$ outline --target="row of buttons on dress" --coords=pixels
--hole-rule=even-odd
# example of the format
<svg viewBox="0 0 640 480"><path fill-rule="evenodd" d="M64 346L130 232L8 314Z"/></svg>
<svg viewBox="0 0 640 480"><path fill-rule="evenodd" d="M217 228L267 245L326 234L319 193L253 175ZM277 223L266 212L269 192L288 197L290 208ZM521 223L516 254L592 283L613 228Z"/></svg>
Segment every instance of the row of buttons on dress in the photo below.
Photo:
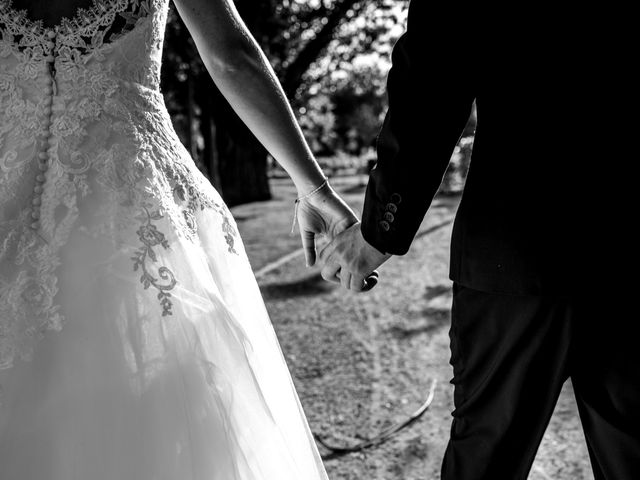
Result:
<svg viewBox="0 0 640 480"><path fill-rule="evenodd" d="M43 185L46 179L46 174L50 165L50 153L55 141L51 133L52 113L53 98L56 93L54 57L55 42L57 34L52 29L47 32L46 52L44 70L45 75L43 79L42 91L45 95L44 106L42 110L42 119L43 128L41 132L42 136L39 150L37 154L39 172L36 177L32 202L32 219L31 228L35 230L40 229L40 210L42 203L42 196L44 189Z"/></svg>
<svg viewBox="0 0 640 480"><path fill-rule="evenodd" d="M391 227L391 223L393 223L395 219L394 214L398 211L398 206L402 201L402 197L397 193L393 193L390 198L390 202L386 206L386 210L383 216L384 219L379 222L380 227L385 231L389 231Z"/></svg>

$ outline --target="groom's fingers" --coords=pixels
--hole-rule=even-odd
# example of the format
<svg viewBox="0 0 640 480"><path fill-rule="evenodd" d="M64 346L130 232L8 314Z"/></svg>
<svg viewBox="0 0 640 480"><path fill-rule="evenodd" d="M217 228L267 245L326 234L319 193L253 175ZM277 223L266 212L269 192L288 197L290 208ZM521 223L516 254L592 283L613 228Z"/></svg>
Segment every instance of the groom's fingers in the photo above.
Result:
<svg viewBox="0 0 640 480"><path fill-rule="evenodd" d="M343 287L348 290L351 288L352 281L352 277L351 273L345 270L341 269L338 275L339 275L340 280Z"/></svg>
<svg viewBox="0 0 640 480"><path fill-rule="evenodd" d="M377 285L378 281L378 277L376 276L371 275L365 279L365 283L363 288L362 291L365 292L369 291L375 287Z"/></svg>
<svg viewBox="0 0 640 480"><path fill-rule="evenodd" d="M350 281L350 289L355 292L362 292L364 289L366 285L366 281L363 275L352 275Z"/></svg>
<svg viewBox="0 0 640 480"><path fill-rule="evenodd" d="M306 265L309 267L314 265L316 261L315 236L314 232L303 230L301 229L300 233L306 261Z"/></svg>
<svg viewBox="0 0 640 480"><path fill-rule="evenodd" d="M364 281L363 289L360 291L365 292L369 291L372 289L377 285L379 278L379 274L377 270L375 270L365 278Z"/></svg>
<svg viewBox="0 0 640 480"><path fill-rule="evenodd" d="M341 282L340 278L336 276L336 275L340 269L340 265L339 264L329 262L329 263L325 264L321 271L322 278L329 282L334 283L339 283Z"/></svg>

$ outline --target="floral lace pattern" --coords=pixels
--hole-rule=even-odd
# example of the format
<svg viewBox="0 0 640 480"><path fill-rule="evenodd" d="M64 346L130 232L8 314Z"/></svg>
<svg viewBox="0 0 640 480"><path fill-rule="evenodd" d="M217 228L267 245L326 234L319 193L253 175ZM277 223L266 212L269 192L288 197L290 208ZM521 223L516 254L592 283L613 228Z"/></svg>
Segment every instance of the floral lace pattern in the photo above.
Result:
<svg viewBox="0 0 640 480"><path fill-rule="evenodd" d="M148 265L148 261L157 262L158 260L154 247L161 246L165 249L169 249L169 243L165 237L152 222L163 218L162 214L158 211L151 212L144 206L144 216L141 217L143 224L137 231L138 237L144 246L137 250L132 258L134 262L134 271L142 270L142 275L140 280L146 290L152 286L158 291L157 296L162 307L162 316L171 315L172 304L170 291L175 287L176 283L175 277L171 270L165 266L159 267L157 271L158 278L152 274Z"/></svg>
<svg viewBox="0 0 640 480"><path fill-rule="evenodd" d="M134 28L137 20L149 13L151 6L149 0L93 0L93 4L88 8L78 8L74 18L62 18L56 28L60 35L73 39L73 48L68 49L66 53L86 53L100 48L106 43L114 42ZM18 10L13 7L13 0L1 0L0 8L11 15L3 22L5 26L5 32L11 34L13 38L14 47L20 50L27 50L39 45L46 31L42 20L30 20L27 10Z"/></svg>
<svg viewBox="0 0 640 480"><path fill-rule="evenodd" d="M169 0L95 0L89 9L79 9L72 19L64 19L54 28L45 28L41 21L29 20L25 11L13 9L11 0L0 0L0 369L11 367L17 358L29 359L36 341L48 331L61 329L65 320L61 307L55 301L61 284L56 273L61 264L61 249L80 233L113 241L116 248L123 238L138 238L140 247L130 253L132 271L138 272L142 291L154 291L159 303L158 314L171 316L175 302L170 292L179 282L170 266L161 264L159 251L169 249L176 237L198 243L198 212L209 210L219 217L221 234L230 254L236 254L237 231L228 209L206 179L199 173L174 130L159 89L161 54ZM38 156L46 152L48 160L46 171L39 171ZM53 85L50 93L43 85L48 81Z"/></svg>

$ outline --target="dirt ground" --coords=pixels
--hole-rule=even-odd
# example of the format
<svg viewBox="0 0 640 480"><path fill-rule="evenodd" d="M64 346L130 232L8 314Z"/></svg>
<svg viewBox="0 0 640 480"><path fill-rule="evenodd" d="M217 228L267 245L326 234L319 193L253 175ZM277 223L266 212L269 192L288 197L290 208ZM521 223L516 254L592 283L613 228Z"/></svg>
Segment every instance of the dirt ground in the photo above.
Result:
<svg viewBox="0 0 640 480"><path fill-rule="evenodd" d="M406 256L394 258L382 267L379 287L366 294L351 294L323 281L317 268L306 269L302 256L290 255L299 248L299 237L289 235L295 191L288 180L273 181L274 200L235 207L233 211L304 407L313 431L337 445L371 436L414 411L426 398L432 379L437 381L436 395L431 408L422 419L385 444L370 450L327 461L326 465L331 480L438 480L441 459L446 445L451 420L452 394L448 331L450 318L451 283L448 279L448 251L452 222L458 200L454 197L437 198L423 224L411 250ZM571 386L568 382L563 391L531 472L529 480L592 480L584 437L581 430ZM365 177L336 178L333 184L356 210L361 210ZM289 254L288 261L271 264Z"/></svg>

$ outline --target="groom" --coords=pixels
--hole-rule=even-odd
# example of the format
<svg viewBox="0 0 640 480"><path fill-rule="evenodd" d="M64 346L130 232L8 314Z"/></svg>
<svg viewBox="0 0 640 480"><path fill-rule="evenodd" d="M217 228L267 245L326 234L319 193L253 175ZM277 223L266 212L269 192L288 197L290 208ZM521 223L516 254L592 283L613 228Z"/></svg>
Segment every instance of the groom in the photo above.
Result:
<svg viewBox="0 0 640 480"><path fill-rule="evenodd" d="M407 31L394 47L388 83L389 108L378 142L378 161L370 176L362 220L334 239L320 254L324 278L356 291L362 290L367 276L392 256L406 254L441 181L453 149L476 101L478 120L472 163L453 229L450 274L453 284L452 326L450 331L455 407L450 437L442 465L443 480L525 480L565 380L571 379L596 480L640 480L640 366L630 320L623 310L624 294L606 285L617 285L615 277L607 276L614 252L598 224L598 210L607 164L625 126L614 110L618 93L612 81L620 69L613 50L596 43L580 12L519 11L513 4L503 12L474 12L453 1L437 8L425 0L410 2Z"/></svg>

